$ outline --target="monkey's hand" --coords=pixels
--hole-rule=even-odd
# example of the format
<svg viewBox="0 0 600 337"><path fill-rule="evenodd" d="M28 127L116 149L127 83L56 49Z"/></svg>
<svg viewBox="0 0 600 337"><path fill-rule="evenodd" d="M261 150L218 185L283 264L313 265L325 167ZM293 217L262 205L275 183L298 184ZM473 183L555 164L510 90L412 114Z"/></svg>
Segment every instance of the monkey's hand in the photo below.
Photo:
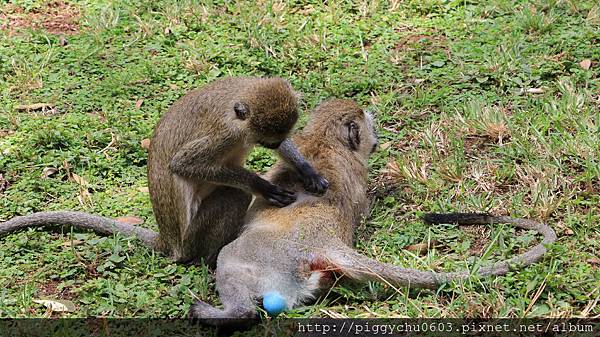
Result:
<svg viewBox="0 0 600 337"><path fill-rule="evenodd" d="M329 187L329 183L327 179L318 174L311 166L307 164L302 167L299 171L300 176L305 190L311 193L319 195L323 195Z"/></svg>
<svg viewBox="0 0 600 337"><path fill-rule="evenodd" d="M286 190L263 179L259 178L256 182L254 188L255 191L271 204L279 207L283 207L288 205L292 203L296 200L296 195L294 192Z"/></svg>
<svg viewBox="0 0 600 337"><path fill-rule="evenodd" d="M299 175L300 178L306 191L314 194L321 195L325 193L329 186L329 182L325 178L318 174L310 164L299 151L294 144L291 139L288 138L282 142L278 150L278 152L285 161L292 166Z"/></svg>

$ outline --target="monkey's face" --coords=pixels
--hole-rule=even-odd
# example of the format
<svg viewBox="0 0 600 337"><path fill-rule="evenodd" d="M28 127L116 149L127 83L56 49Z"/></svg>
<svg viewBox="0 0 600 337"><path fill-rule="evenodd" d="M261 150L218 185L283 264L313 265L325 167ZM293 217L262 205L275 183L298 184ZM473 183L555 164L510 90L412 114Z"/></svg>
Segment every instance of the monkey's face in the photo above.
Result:
<svg viewBox="0 0 600 337"><path fill-rule="evenodd" d="M268 148L277 148L283 140L287 137L297 120L298 116L298 105L296 95L288 82L280 78L265 78L257 81L241 96L239 101L235 103L234 108L236 118L244 122L249 130L249 138L253 143L257 143Z"/></svg>
<svg viewBox="0 0 600 337"><path fill-rule="evenodd" d="M298 113L296 107L280 106L271 106L269 110L265 111L261 109L252 109L246 104L238 102L234 108L237 119L241 120L246 126L250 142L255 144L257 143L269 149L277 149L280 145L288 136L298 117Z"/></svg>
<svg viewBox="0 0 600 337"><path fill-rule="evenodd" d="M366 125L367 130L369 130L367 137L370 138L367 142L371 145L370 152L367 154L369 155L375 152L377 148L378 142L378 138L375 126L373 115L370 111L366 110L364 111L365 115L365 119Z"/></svg>
<svg viewBox="0 0 600 337"><path fill-rule="evenodd" d="M345 122L342 128L342 135L345 135L347 146L365 160L369 158L372 153L376 150L377 144L377 137L373 123L373 116L368 112L362 110L362 115L348 116L348 121Z"/></svg>
<svg viewBox="0 0 600 337"><path fill-rule="evenodd" d="M298 112L295 106L291 107L286 105L282 106L267 106L267 109L259 108L253 111L249 119L249 124L255 135L257 143L269 148L277 148L282 141L287 138L289 134L296 122L298 117Z"/></svg>
<svg viewBox="0 0 600 337"><path fill-rule="evenodd" d="M343 147L354 153L362 160L367 160L371 154L375 151L377 144L377 138L372 115L365 111L352 100L344 99L333 99L320 103L311 115L311 122L305 127L305 131L309 131L312 133L328 135L327 139L339 141Z"/></svg>

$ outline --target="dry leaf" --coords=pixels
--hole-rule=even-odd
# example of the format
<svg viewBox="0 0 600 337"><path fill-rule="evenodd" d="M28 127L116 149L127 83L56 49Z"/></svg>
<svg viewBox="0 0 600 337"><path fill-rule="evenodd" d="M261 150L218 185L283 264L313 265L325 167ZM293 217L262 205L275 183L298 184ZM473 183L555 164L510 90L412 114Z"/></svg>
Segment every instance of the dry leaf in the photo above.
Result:
<svg viewBox="0 0 600 337"><path fill-rule="evenodd" d="M61 246L67 247L71 246L75 246L85 243L83 242L85 241L76 239L74 240L66 241L61 244Z"/></svg>
<svg viewBox="0 0 600 337"><path fill-rule="evenodd" d="M70 173L69 176L69 180L76 182L80 187L80 191L78 196L77 197L78 200L81 205L84 205L91 202L91 195L88 189L89 183L89 182L82 177L74 173Z"/></svg>
<svg viewBox="0 0 600 337"><path fill-rule="evenodd" d="M392 146L392 142L390 141L384 143L380 145L379 144L379 149L382 150L386 150Z"/></svg>
<svg viewBox="0 0 600 337"><path fill-rule="evenodd" d="M501 143L503 139L511 137L510 136L510 130L505 123L487 123L486 126L486 134L489 138L494 139L498 139Z"/></svg>
<svg viewBox="0 0 600 337"><path fill-rule="evenodd" d="M385 168L381 172L384 178L388 179L394 183L399 183L403 178L398 162L394 160L390 160L387 164Z"/></svg>
<svg viewBox="0 0 600 337"><path fill-rule="evenodd" d="M591 65L591 60L589 59L584 59L578 64L580 65L582 69L586 70L590 69Z"/></svg>
<svg viewBox="0 0 600 337"><path fill-rule="evenodd" d="M84 205L90 203L91 203L91 196L88 190L86 189L81 189L79 195L77 196L78 202L79 200L80 205Z"/></svg>
<svg viewBox="0 0 600 337"><path fill-rule="evenodd" d="M164 31L165 36L166 35L169 35L172 31L171 27L166 27Z"/></svg>
<svg viewBox="0 0 600 337"><path fill-rule="evenodd" d="M536 94L540 94L544 93L544 90L541 88L530 88L526 90L527 93Z"/></svg>
<svg viewBox="0 0 600 337"><path fill-rule="evenodd" d="M2 192L8 188L10 184L3 176L4 175L0 173L0 192Z"/></svg>
<svg viewBox="0 0 600 337"><path fill-rule="evenodd" d="M596 258L589 258L591 259L587 259L586 262L588 262L588 263L593 265L596 266L600 265L600 259Z"/></svg>
<svg viewBox="0 0 600 337"><path fill-rule="evenodd" d="M314 12L315 10L315 8L311 5L307 5L302 8L294 11L297 13L304 16L308 15Z"/></svg>
<svg viewBox="0 0 600 337"><path fill-rule="evenodd" d="M574 231L571 229L566 229L564 232L565 235L569 235L569 236L574 234Z"/></svg>
<svg viewBox="0 0 600 337"><path fill-rule="evenodd" d="M41 300L33 300L33 302L44 305L52 311L57 312L71 312L75 311L76 308L73 302L66 300L43 299L39 299Z"/></svg>
<svg viewBox="0 0 600 337"><path fill-rule="evenodd" d="M0 137L4 137L10 135L11 135L15 132L13 131L4 129L0 129Z"/></svg>
<svg viewBox="0 0 600 337"><path fill-rule="evenodd" d="M140 144L142 148L148 150L150 147L150 143L151 143L150 139L143 139Z"/></svg>
<svg viewBox="0 0 600 337"><path fill-rule="evenodd" d="M428 243L419 243L417 244L411 245L404 247L404 249L410 251L414 252L418 255L422 255L426 253L428 250Z"/></svg>
<svg viewBox="0 0 600 337"><path fill-rule="evenodd" d="M53 105L49 103L34 103L36 104L24 105L19 105L14 108L17 110L25 110L29 111L32 110L48 109L52 109L53 107Z"/></svg>
<svg viewBox="0 0 600 337"><path fill-rule="evenodd" d="M72 173L70 178L81 186L83 187L87 187L89 184L84 178L74 173Z"/></svg>
<svg viewBox="0 0 600 337"><path fill-rule="evenodd" d="M99 151L99 153L103 153L107 159L110 159L107 152L109 151L107 150L112 150L112 151L116 150L115 146L118 142L118 138L112 131L111 134L111 141L108 143L106 147Z"/></svg>
<svg viewBox="0 0 600 337"><path fill-rule="evenodd" d="M59 46L66 46L68 43L68 39L67 41L66 37L61 35L59 38Z"/></svg>
<svg viewBox="0 0 600 337"><path fill-rule="evenodd" d="M131 216L127 216L125 217L121 217L114 219L118 222L127 223L127 224L136 225L142 224L144 221L141 219L137 217Z"/></svg>
<svg viewBox="0 0 600 337"><path fill-rule="evenodd" d="M64 168L67 174L68 179L70 180L71 178L71 165L65 160L64 159L62 167Z"/></svg>
<svg viewBox="0 0 600 337"><path fill-rule="evenodd" d="M135 105L136 109L140 109L140 108L142 105L144 101L143 99L140 99L136 101Z"/></svg>
<svg viewBox="0 0 600 337"><path fill-rule="evenodd" d="M143 193L149 193L149 188L147 187L139 187L138 190L139 191Z"/></svg>
<svg viewBox="0 0 600 337"><path fill-rule="evenodd" d="M51 167L45 167L43 170L41 177L42 179L46 179L55 174L58 172L58 169Z"/></svg>
<svg viewBox="0 0 600 337"><path fill-rule="evenodd" d="M170 89L175 90L179 89L179 88L176 84L170 83L172 84L169 84Z"/></svg>

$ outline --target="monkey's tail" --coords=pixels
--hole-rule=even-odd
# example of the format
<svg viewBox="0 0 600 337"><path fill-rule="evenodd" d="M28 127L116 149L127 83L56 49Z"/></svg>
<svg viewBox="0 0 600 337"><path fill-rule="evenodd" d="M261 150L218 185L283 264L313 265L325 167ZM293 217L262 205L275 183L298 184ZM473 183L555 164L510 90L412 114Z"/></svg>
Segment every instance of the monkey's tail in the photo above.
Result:
<svg viewBox="0 0 600 337"><path fill-rule="evenodd" d="M332 264L333 264L347 276L353 279L362 280L372 280L391 284L395 286L407 286L422 288L436 288L447 282L468 278L472 273L468 271L452 272L432 272L399 267L392 264L382 263L358 253L347 246L334 250L330 250L326 254ZM448 223L455 223L461 225L486 225L508 223L520 228L534 230L544 236L543 241L524 253L518 255L506 260L493 263L482 266L472 272L481 276L494 275L502 275L517 266L524 267L532 264L538 261L546 251L545 245L555 242L557 238L554 230L546 224L526 219L475 213L450 213L448 214L428 214L424 216L424 221L431 224Z"/></svg>
<svg viewBox="0 0 600 337"><path fill-rule="evenodd" d="M28 228L52 225L70 225L77 228L88 229L100 234L108 234L119 233L128 236L135 236L147 246L153 249L158 249L157 244L158 233L148 229L117 221L112 219L83 212L71 211L53 211L49 212L39 212L28 215L15 217L5 222L0 224L0 236L10 233Z"/></svg>

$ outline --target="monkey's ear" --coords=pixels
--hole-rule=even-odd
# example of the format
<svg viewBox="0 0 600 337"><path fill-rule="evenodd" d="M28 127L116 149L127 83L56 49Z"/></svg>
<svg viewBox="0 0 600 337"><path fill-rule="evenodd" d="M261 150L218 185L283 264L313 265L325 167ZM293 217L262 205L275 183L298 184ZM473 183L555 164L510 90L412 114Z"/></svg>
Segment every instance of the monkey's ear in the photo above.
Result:
<svg viewBox="0 0 600 337"><path fill-rule="evenodd" d="M234 110L238 119L243 120L245 120L246 119L249 112L249 108L246 103L240 102L236 102L234 105Z"/></svg>
<svg viewBox="0 0 600 337"><path fill-rule="evenodd" d="M353 121L352 121L347 124L347 136L348 146L354 151L358 150L358 148L360 144L360 132L359 127L357 123Z"/></svg>

